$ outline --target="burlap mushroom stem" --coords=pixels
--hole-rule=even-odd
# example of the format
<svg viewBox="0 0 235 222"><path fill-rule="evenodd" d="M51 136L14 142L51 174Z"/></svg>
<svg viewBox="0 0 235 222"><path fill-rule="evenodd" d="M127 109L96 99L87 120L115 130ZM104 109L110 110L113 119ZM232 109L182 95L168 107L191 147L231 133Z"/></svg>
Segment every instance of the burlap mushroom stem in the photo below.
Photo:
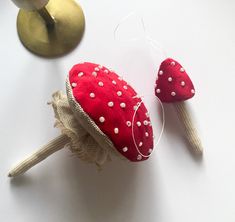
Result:
<svg viewBox="0 0 235 222"><path fill-rule="evenodd" d="M66 146L70 149L73 154L77 156L82 160L91 163L95 163L99 167L103 165L107 161L111 160L111 153L115 153L117 155L121 156L112 149L107 149L100 146L93 138L78 122L74 116L68 102L67 96L60 91L57 92L52 95L53 100L48 104L51 104L53 108L55 116L55 126L61 130L61 135L51 141L36 152L20 163L11 170L8 175L10 177L14 177L20 175L24 173L32 167L42 161L49 156L59 150Z"/></svg>

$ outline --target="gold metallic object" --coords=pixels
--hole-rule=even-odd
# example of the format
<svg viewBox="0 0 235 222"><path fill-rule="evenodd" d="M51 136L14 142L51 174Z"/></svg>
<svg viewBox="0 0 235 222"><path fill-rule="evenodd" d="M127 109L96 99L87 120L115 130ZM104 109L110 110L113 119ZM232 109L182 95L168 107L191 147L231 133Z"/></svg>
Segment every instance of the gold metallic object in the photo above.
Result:
<svg viewBox="0 0 235 222"><path fill-rule="evenodd" d="M80 6L73 0L50 0L47 5L35 11L28 11L22 8L19 12L17 20L17 28L19 37L24 46L29 50L34 53L41 56L46 57L57 57L65 54L69 52L76 47L82 38L84 32L85 26L85 20L83 12Z"/></svg>

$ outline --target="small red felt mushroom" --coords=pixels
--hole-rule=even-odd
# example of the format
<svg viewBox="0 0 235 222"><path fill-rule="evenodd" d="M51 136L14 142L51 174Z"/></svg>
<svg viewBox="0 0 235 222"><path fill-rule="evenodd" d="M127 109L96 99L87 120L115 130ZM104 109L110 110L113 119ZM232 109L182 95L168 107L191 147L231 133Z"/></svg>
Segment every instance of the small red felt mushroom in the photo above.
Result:
<svg viewBox="0 0 235 222"><path fill-rule="evenodd" d="M133 162L137 162L147 160L153 149L153 132L147 109L133 88L119 76L114 72L101 65L87 63L78 64L73 67L70 72L66 82L67 96L60 92L54 93L53 98L52 105L54 109L56 121L55 125L61 129L62 134L11 170L8 176L13 177L23 173L53 153L59 150L68 144L71 151L81 159L88 162L92 162L100 166L110 159L111 154L115 153Z"/></svg>
<svg viewBox="0 0 235 222"><path fill-rule="evenodd" d="M190 113L187 109L186 105L184 101L189 99L193 97L195 93L195 90L192 82L185 70L178 62L170 58L167 58L162 62L158 71L158 77L156 81L155 91L155 95L164 103L173 103L176 109L178 116L184 127L186 133L186 137L194 151L198 154L202 154L203 148L195 127L194 127Z"/></svg>

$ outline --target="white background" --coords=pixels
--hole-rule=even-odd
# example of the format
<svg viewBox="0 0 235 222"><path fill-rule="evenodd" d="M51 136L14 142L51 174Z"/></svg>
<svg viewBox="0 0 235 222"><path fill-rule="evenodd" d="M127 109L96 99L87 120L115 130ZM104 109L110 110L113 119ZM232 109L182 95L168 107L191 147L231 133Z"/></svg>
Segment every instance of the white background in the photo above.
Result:
<svg viewBox="0 0 235 222"><path fill-rule="evenodd" d="M9 222L50 221L63 222L157 222L209 222L235 222L235 144L234 140L235 108L234 104L235 60L235 2L231 0L118 0L104 0L100 1L88 0L81 1L86 17L86 31L82 43L69 55L56 59L42 59L31 54L19 42L15 26L18 9L8 0L0 1L0 71L0 188L0 221ZM146 27L152 38L161 43L168 55L182 63L193 80L197 91L196 95L190 102L205 149L203 159L197 159L189 152L182 135L182 130L172 107L166 106L166 129L156 151L149 160L139 164L133 164L116 159L104 166L102 171L98 172L95 166L84 163L70 155L69 151L65 149L55 154L22 176L14 180L7 179L7 171L17 162L59 134L59 130L53 128L54 119L51 107L46 105L54 91L65 89L65 77L73 64L83 61L92 61L111 67L126 78L137 90L140 94L151 94L157 68L161 61L159 52L155 57L146 52L146 46L132 42L127 46L117 47L121 43L113 40L113 30L120 20L133 10L140 12L144 18ZM160 130L161 126L154 123L155 127ZM130 27L132 35L136 31Z"/></svg>

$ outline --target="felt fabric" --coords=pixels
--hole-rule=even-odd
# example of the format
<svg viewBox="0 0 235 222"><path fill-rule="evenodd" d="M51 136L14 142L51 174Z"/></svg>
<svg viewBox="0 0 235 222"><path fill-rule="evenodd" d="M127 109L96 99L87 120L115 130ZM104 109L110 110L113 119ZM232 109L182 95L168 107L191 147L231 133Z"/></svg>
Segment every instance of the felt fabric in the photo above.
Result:
<svg viewBox="0 0 235 222"><path fill-rule="evenodd" d="M168 58L162 62L158 71L158 79L156 80L155 91L155 95L163 102L170 103L182 101L189 99L193 97L195 93L195 90L192 82L188 75L182 66L176 61L170 58Z"/></svg>
<svg viewBox="0 0 235 222"><path fill-rule="evenodd" d="M93 63L89 63L76 64L70 71L68 80L72 91L73 97L69 96L68 89L67 93L71 100L70 104L78 104L95 124L112 142L118 152L131 161L140 161L145 160L149 157L143 157L140 153L147 156L153 151L153 132L147 109L133 88L114 72L102 66ZM80 123L85 120L81 120L81 116L76 115L76 110L73 109L75 115ZM135 141L133 140L132 131L132 123L133 125L133 129ZM134 120L133 117L135 110L137 110ZM136 149L138 148L140 152Z"/></svg>

